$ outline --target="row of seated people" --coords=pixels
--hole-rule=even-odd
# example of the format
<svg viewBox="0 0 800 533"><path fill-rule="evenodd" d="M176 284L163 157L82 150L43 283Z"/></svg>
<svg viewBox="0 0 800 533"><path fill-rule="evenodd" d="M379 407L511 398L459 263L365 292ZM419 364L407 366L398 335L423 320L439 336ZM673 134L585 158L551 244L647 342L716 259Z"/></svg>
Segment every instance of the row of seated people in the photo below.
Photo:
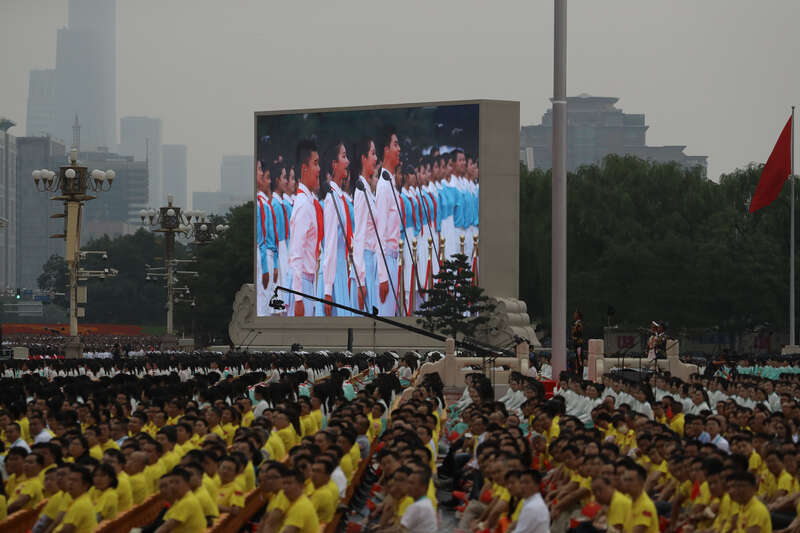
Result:
<svg viewBox="0 0 800 533"><path fill-rule="evenodd" d="M800 379L789 373L769 382L752 375L727 376L724 396L719 396L712 409L699 390L719 390L719 377L692 376L692 383L675 382L675 378L659 374L640 381L605 375L603 385L563 376L555 397L549 401L523 378L515 387L525 386L526 399L517 407L518 394L507 394L505 402L495 401L493 391L482 376L472 376L466 399L449 412L450 450L439 471L439 482L453 485L455 499L441 504L459 506L459 531L565 531L682 532L697 531L735 533L800 532L800 404ZM750 406L742 401L753 386L775 393L780 400L772 410L764 403ZM684 406L703 406L685 414Z"/></svg>
<svg viewBox="0 0 800 533"><path fill-rule="evenodd" d="M296 388L281 404L262 403L265 387L256 386L252 397L229 397L230 387L214 387L204 392L207 399L219 388L221 397L200 404L190 388L175 387L160 396L153 388L141 387L130 399L112 390L100 395L88 391L83 403L43 401L33 392L23 416L12 420L10 409L0 410L1 436L5 452L0 515L38 508L46 500L34 528L35 533L93 531L98 522L111 520L158 493L172 505L160 518L162 531L196 531L195 525L188 530L175 515L188 507L184 499L202 505L203 529L221 514L234 515L244 507L244 496L257 490L265 494L272 509L264 515L260 528L266 531L293 531L285 523L292 489L284 494L274 481L303 477L303 492L314 505L314 519L323 523L330 520L356 469L369 450L370 444L383 430L387 390L365 380L355 382L361 389L352 401L344 400L341 383L334 383L321 399L315 392L331 384L323 382L306 389L310 397L298 397ZM399 388L399 384L382 374L374 381ZM137 399L135 411L127 415L133 396Z"/></svg>

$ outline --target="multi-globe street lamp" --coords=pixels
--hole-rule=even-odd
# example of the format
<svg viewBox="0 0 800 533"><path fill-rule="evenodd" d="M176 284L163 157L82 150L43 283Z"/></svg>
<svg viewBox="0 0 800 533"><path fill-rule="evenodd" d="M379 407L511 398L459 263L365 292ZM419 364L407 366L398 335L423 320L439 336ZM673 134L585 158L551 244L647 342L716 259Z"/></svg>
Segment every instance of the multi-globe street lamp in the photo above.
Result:
<svg viewBox="0 0 800 533"><path fill-rule="evenodd" d="M70 338L65 348L65 357L82 357L82 346L78 335L79 295L78 280L90 277L110 277L116 274L109 269L96 272L92 271L79 271L81 256L86 257L85 253L79 251L81 214L84 203L97 197L91 193L107 192L111 189L116 173L112 170L105 171L96 169L89 172L87 167L79 165L77 149L71 149L69 157L69 165L61 166L58 172L45 169L32 171L32 175L35 187L40 192L53 192L57 193L51 200L64 202L64 212L50 216L53 218L65 218L64 233L50 236L53 238L63 238L66 242L65 257L69 275L69 332ZM85 301L85 294L81 299Z"/></svg>
<svg viewBox="0 0 800 533"><path fill-rule="evenodd" d="M174 332L173 321L174 303L190 300L175 297L176 292L185 297L189 294L188 287L175 287L175 283L179 281L178 276L187 275L198 277L198 272L176 270L179 264L194 261L188 260L178 260L174 258L175 241L176 235L182 235L188 238L194 238L191 244L203 245L211 242L221 233L228 229L227 225L219 224L215 226L208 221L205 213L201 211L184 210L180 207L173 205L173 197L169 194L167 205L157 209L142 209L139 213L142 224L151 227L154 232L164 233L165 250L164 267L148 267L145 280L166 279L167 297L167 335L172 336ZM194 307L194 300L190 301Z"/></svg>

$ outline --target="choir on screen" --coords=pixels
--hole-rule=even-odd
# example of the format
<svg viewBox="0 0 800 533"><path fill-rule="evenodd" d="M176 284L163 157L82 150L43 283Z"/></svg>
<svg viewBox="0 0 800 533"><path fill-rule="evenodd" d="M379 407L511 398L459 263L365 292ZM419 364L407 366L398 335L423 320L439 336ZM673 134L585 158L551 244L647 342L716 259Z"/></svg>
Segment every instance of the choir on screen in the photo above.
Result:
<svg viewBox="0 0 800 533"><path fill-rule="evenodd" d="M396 130L388 126L377 138L365 137L352 144L337 139L322 147L309 139L298 142L293 165L281 154L259 153L256 164L257 316L281 315L296 316L353 316L346 310L282 292L277 296L286 303L286 309L274 309L268 304L276 286L288 287L299 292L383 316L412 316L425 296L420 292L430 288L441 261L463 252L471 262L477 278L479 212L479 175L477 158L459 148L430 149L429 154L414 158L402 153Z"/></svg>

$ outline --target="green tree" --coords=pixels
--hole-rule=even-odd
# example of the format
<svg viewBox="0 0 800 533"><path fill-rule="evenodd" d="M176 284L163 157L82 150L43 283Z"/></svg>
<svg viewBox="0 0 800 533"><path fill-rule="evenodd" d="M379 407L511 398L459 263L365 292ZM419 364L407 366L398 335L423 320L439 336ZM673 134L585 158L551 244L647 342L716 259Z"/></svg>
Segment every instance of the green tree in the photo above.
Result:
<svg viewBox="0 0 800 533"><path fill-rule="evenodd" d="M473 284L474 275L466 254L456 254L452 259L443 261L439 271L434 277L433 288L423 293L428 298L421 305L421 310L416 312L418 323L425 329L450 336L457 340L474 337L477 329L489 321L489 315L495 307L483 293L483 289Z"/></svg>
<svg viewBox="0 0 800 533"><path fill-rule="evenodd" d="M63 294L58 296L54 296L51 300L54 305L65 307L68 305L68 268L65 259L61 256L53 254L46 262L43 266L43 270L37 279L37 284L40 290Z"/></svg>
<svg viewBox="0 0 800 533"><path fill-rule="evenodd" d="M231 209L224 217L215 218L211 224L225 223L230 228L208 244L197 246L195 252L198 261L196 267L200 277L190 281L189 285L196 300L196 308L179 307L178 320L184 324L195 322L195 335L201 343L225 343L229 342L228 329L235 295L242 285L254 281L253 261L254 207L253 201Z"/></svg>
<svg viewBox="0 0 800 533"><path fill-rule="evenodd" d="M658 164L627 156L608 156L601 164L582 167L568 176L568 313L577 308L584 312L587 335L602 335L608 305L617 309L616 324L643 325L653 319L668 321L671 329L720 327L733 333L768 322L779 328L786 326L789 252L789 185L773 205L750 215L747 204L760 176L761 166L752 166L721 176L719 183L707 180L701 168L685 169L676 164ZM546 327L550 322L550 268L551 246L550 211L550 171L522 169L520 189L520 290L531 314Z"/></svg>

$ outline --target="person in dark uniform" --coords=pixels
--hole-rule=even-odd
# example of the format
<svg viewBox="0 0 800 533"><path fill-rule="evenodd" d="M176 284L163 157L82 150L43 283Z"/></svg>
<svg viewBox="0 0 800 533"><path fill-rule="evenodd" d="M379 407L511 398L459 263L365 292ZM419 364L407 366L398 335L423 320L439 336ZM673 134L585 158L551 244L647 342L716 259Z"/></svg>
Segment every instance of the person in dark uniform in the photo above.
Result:
<svg viewBox="0 0 800 533"><path fill-rule="evenodd" d="M583 332L582 315L580 311L576 310L573 315L573 324L571 330L571 343L570 348L575 352L575 359L571 366L570 371L581 379L583 379L584 356L583 349Z"/></svg>

